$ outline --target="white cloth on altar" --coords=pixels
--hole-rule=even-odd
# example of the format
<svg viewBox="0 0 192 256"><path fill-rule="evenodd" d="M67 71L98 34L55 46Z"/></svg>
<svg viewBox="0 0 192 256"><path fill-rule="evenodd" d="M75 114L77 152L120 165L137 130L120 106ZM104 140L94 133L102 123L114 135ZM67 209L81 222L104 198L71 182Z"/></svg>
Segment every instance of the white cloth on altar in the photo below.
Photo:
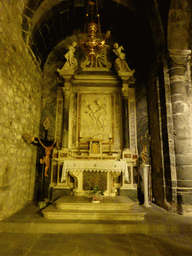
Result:
<svg viewBox="0 0 192 256"><path fill-rule="evenodd" d="M66 180L66 176L67 172L72 171L90 171L90 172L94 171L109 172L107 171L114 172L122 172L124 175L124 179L127 181L129 181L129 175L127 165L128 164L124 161L104 160L65 160L63 166L62 172L61 181L62 182Z"/></svg>

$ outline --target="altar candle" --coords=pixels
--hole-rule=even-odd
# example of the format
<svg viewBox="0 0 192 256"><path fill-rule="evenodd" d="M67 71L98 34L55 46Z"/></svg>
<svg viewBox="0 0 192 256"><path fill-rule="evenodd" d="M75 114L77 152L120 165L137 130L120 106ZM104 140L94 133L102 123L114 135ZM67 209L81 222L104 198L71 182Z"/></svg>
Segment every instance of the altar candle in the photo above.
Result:
<svg viewBox="0 0 192 256"><path fill-rule="evenodd" d="M110 133L109 136L109 138L112 138L112 133Z"/></svg>

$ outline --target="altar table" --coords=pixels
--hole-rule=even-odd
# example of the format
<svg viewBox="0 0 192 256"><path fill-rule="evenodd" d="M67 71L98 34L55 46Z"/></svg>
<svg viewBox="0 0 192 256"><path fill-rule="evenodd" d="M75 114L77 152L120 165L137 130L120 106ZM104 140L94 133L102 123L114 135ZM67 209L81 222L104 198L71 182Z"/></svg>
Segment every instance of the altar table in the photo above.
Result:
<svg viewBox="0 0 192 256"><path fill-rule="evenodd" d="M62 182L66 180L67 174L68 173L77 180L75 189L73 190L75 195L83 195L86 193L83 189L83 173L84 171L95 172L106 172L107 174L107 189L104 193L104 195L109 196L115 196L117 191L114 187L114 180L123 173L125 181L129 181L129 176L128 172L127 163L124 161L102 160L65 160L63 166L61 181Z"/></svg>

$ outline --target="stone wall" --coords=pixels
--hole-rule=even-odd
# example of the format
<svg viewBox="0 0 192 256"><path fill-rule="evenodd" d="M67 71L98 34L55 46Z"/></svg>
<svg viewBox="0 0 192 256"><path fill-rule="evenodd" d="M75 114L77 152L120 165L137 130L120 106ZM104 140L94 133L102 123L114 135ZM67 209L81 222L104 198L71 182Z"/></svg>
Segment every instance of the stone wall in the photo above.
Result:
<svg viewBox="0 0 192 256"><path fill-rule="evenodd" d="M0 218L4 218L10 215L24 206L28 201L33 199L34 186L36 169L36 147L30 144L26 144L22 137L24 133L31 133L38 137L39 129L41 94L40 71L37 67L28 49L23 40L21 27L22 19L22 11L24 3L21 1L13 4L9 1L1 1L0 4L0 56L0 141L1 145L0 164Z"/></svg>

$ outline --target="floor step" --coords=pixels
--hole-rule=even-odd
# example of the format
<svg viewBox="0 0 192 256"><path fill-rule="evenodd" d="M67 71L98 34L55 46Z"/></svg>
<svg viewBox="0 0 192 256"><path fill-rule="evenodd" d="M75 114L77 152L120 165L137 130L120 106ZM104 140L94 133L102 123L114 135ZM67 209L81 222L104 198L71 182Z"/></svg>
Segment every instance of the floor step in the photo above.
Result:
<svg viewBox="0 0 192 256"><path fill-rule="evenodd" d="M89 197L84 197L64 196L55 201L55 206L57 209L64 210L85 210L83 211L90 210L100 211L121 210L128 210L136 203L127 197L120 196L116 197L102 197L100 203L93 203L91 198Z"/></svg>
<svg viewBox="0 0 192 256"><path fill-rule="evenodd" d="M92 203L90 198L84 197L63 197L59 199L54 203L42 210L43 217L46 219L65 220L113 220L118 221L116 220L136 221L140 221L144 220L145 213L141 207L130 199L126 197L121 197L103 197L100 203Z"/></svg>

